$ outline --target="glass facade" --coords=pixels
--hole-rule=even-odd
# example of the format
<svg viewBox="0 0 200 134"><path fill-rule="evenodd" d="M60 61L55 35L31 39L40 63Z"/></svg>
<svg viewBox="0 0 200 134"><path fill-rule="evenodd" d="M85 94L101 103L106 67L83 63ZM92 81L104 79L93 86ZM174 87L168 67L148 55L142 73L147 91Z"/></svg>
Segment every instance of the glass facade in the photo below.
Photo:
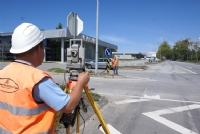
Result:
<svg viewBox="0 0 200 134"><path fill-rule="evenodd" d="M93 60L95 56L95 46L90 44L85 43L85 59L88 60Z"/></svg>
<svg viewBox="0 0 200 134"><path fill-rule="evenodd" d="M10 53L9 51L11 47L11 37L0 37L0 59L1 61L8 60L14 60L15 56L15 55Z"/></svg>
<svg viewBox="0 0 200 134"><path fill-rule="evenodd" d="M55 40L57 39L48 39L47 38L45 47L46 51L46 61L61 61L61 40L59 39ZM69 42L67 41L68 40L64 41L64 51L65 49L64 54L64 61L66 61L66 50L69 46Z"/></svg>
<svg viewBox="0 0 200 134"><path fill-rule="evenodd" d="M61 61L61 39L47 39L45 40L44 41L45 50L46 56L46 61ZM14 60L15 59L15 55L10 53L9 51L11 47L11 36L7 36L5 37L0 37L0 61L10 60ZM92 43L87 42L83 42L83 47L85 47L85 60L94 60L95 58L96 49L96 45ZM98 48L98 58L105 58L105 49L107 48L99 45ZM69 40L65 40L64 43L64 61L67 61L67 49L69 46Z"/></svg>

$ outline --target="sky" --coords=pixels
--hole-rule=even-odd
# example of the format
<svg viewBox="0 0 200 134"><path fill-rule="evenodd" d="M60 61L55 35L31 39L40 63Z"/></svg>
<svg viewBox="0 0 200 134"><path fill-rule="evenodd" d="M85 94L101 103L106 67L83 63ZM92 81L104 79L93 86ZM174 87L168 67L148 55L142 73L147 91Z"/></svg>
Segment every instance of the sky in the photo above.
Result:
<svg viewBox="0 0 200 134"><path fill-rule="evenodd" d="M99 0L98 29L98 39L118 46L118 52L137 52L146 53L158 50L158 46L166 40L171 47L178 41L189 38L193 41L197 41L200 36L200 0ZM83 21L83 31L80 33L96 38L96 18L97 0L0 0L0 32L13 32L18 25L24 22L28 22L34 24L41 29L48 30L54 29L62 22L63 28L67 28L67 17L71 12L75 12Z"/></svg>

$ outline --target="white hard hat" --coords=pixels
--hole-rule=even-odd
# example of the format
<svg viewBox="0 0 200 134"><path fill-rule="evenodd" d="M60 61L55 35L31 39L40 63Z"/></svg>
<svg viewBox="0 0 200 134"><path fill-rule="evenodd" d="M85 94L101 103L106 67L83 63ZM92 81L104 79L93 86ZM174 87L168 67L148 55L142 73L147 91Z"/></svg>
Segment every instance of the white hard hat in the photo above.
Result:
<svg viewBox="0 0 200 134"><path fill-rule="evenodd" d="M23 23L17 27L14 31L12 35L12 45L10 51L10 53L16 54L25 52L29 50L40 43L44 38L44 36L42 32L40 31L38 27L30 23Z"/></svg>

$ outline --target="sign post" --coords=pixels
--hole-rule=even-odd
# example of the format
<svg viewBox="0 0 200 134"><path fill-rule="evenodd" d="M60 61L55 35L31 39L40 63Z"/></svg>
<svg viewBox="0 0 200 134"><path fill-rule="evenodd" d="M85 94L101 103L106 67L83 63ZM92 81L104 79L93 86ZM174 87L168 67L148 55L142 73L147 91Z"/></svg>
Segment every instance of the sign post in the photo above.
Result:
<svg viewBox="0 0 200 134"><path fill-rule="evenodd" d="M111 50L108 48L107 47L105 51L105 55L107 58L107 62L106 69L108 74L110 71L110 67L111 69L110 64L110 59L109 58L111 54Z"/></svg>

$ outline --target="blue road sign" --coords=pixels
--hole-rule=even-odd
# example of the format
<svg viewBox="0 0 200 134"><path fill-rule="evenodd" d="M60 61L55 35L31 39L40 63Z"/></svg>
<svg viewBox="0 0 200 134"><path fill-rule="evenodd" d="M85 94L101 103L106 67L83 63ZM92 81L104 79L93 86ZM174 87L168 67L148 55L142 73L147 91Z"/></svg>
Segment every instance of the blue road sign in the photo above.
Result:
<svg viewBox="0 0 200 134"><path fill-rule="evenodd" d="M105 55L108 59L109 58L111 54L111 50L108 48L107 47L105 51Z"/></svg>

